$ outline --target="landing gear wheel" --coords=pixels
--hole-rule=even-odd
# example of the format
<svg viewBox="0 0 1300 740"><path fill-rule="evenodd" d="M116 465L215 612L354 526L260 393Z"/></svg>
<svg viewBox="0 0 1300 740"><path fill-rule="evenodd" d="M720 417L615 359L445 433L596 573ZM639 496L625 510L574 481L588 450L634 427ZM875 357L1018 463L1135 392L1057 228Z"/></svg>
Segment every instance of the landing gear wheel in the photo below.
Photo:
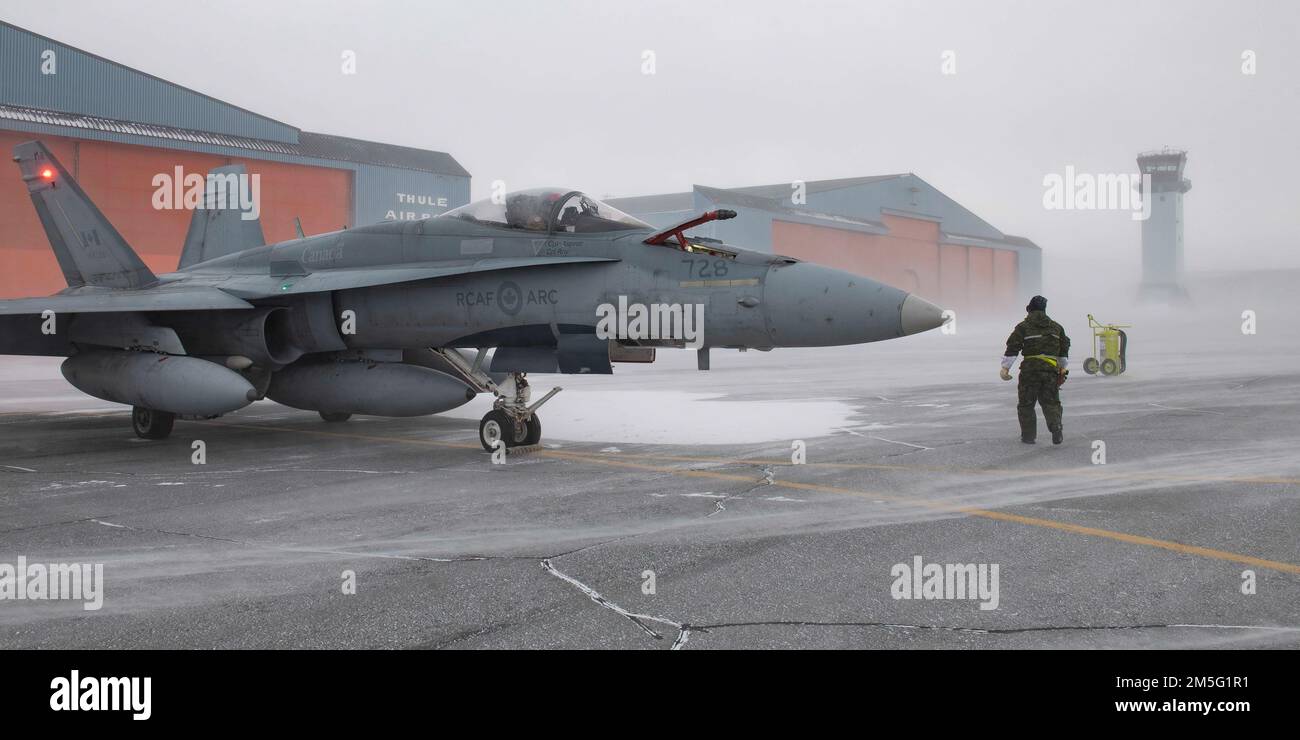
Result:
<svg viewBox="0 0 1300 740"><path fill-rule="evenodd" d="M537 414L533 414L529 419L527 423L527 432L524 440L522 444L527 445L536 445L540 443L541 435L541 426L539 418Z"/></svg>
<svg viewBox="0 0 1300 740"><path fill-rule="evenodd" d="M515 422L506 412L497 409L488 413L481 419L479 433L481 445L489 452L494 452L496 448L496 442L501 439L507 448L518 446L523 443L526 433L522 434L517 430Z"/></svg>
<svg viewBox="0 0 1300 740"><path fill-rule="evenodd" d="M136 435L144 439L159 440L167 438L172 432L176 414L135 406L132 412L132 424Z"/></svg>
<svg viewBox="0 0 1300 740"><path fill-rule="evenodd" d="M319 415L325 422L334 423L346 422L351 417L351 413L339 412L326 412L320 411Z"/></svg>
<svg viewBox="0 0 1300 740"><path fill-rule="evenodd" d="M1099 368L1099 363L1094 357L1088 357L1083 362L1083 369L1087 374L1092 375L1097 373Z"/></svg>
<svg viewBox="0 0 1300 740"><path fill-rule="evenodd" d="M1107 358L1101 362L1101 373L1106 376L1115 376L1118 372L1118 367L1114 359Z"/></svg>

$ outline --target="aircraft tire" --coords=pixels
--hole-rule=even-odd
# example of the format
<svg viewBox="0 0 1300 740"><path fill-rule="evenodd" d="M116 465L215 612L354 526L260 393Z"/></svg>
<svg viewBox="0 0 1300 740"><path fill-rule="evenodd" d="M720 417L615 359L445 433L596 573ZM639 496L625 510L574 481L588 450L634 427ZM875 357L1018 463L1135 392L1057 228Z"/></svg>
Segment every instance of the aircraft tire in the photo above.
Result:
<svg viewBox="0 0 1300 740"><path fill-rule="evenodd" d="M142 439L159 440L167 438L172 432L176 414L135 406L132 410L132 424L135 434Z"/></svg>
<svg viewBox="0 0 1300 740"><path fill-rule="evenodd" d="M479 435L480 442L486 451L495 452L495 444L497 440L503 441L507 447L515 447L514 436L514 426L513 422L506 413L498 409L489 412L480 420Z"/></svg>
<svg viewBox="0 0 1300 740"><path fill-rule="evenodd" d="M527 422L527 433L522 445L535 445L540 443L542 431L540 420L537 414L533 414Z"/></svg>

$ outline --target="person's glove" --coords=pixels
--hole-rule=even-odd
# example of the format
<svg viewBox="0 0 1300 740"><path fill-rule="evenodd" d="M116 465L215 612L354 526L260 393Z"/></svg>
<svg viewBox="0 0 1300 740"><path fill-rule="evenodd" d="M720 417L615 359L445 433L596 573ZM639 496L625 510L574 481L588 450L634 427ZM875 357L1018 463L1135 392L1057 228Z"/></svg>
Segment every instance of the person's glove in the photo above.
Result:
<svg viewBox="0 0 1300 740"><path fill-rule="evenodd" d="M1068 370L1063 369L1058 372L1057 383L1058 388L1066 382L1069 372Z"/></svg>
<svg viewBox="0 0 1300 740"><path fill-rule="evenodd" d="M1000 368L999 374L1001 379L1005 381L1011 381L1012 377L1008 368L1002 367L1004 368Z"/></svg>

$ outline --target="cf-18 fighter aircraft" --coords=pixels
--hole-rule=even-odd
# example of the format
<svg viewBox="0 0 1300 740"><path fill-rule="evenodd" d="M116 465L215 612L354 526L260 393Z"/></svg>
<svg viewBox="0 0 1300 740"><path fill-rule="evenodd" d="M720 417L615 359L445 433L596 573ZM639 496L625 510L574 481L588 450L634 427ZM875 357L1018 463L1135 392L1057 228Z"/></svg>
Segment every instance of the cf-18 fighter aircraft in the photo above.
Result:
<svg viewBox="0 0 1300 740"><path fill-rule="evenodd" d="M494 408L480 421L480 441L486 449L538 444L542 433L537 411L558 389L533 402L525 373L611 373L614 362L653 362L656 347L696 348L701 369L707 369L709 349L829 346L871 342L927 331L943 324L941 309L915 296L873 280L786 257L746 250L686 234L695 225L736 216L733 211L714 211L661 231L578 191L539 188L475 202L430 219L382 223L265 245L259 222L213 199L243 172L240 165L215 169L207 178L206 207L195 209L177 272L155 276L45 146L35 140L15 147L15 160L69 287L50 297L0 301L0 354L62 356L66 380L90 396L132 406L135 434L153 440L168 436L176 418L214 418L265 397L339 423L353 414L419 416L452 410L481 393L495 394Z"/></svg>

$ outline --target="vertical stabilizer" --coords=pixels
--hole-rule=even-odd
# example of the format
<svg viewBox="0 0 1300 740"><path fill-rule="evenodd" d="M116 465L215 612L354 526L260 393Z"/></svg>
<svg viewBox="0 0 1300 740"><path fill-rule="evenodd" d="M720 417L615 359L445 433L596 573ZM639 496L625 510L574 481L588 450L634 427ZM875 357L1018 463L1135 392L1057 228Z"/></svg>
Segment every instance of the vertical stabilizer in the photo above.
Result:
<svg viewBox="0 0 1300 740"><path fill-rule="evenodd" d="M139 288L157 282L156 277L87 196L72 176L40 141L29 141L14 147L14 160L18 163L23 179L59 264L70 287L93 286L127 289Z"/></svg>
<svg viewBox="0 0 1300 740"><path fill-rule="evenodd" d="M192 265L266 244L259 218L247 218L250 214L239 207L239 199L234 196L240 182L247 176L244 166L236 164L213 169L205 179L204 207L194 210L177 269L183 269Z"/></svg>

